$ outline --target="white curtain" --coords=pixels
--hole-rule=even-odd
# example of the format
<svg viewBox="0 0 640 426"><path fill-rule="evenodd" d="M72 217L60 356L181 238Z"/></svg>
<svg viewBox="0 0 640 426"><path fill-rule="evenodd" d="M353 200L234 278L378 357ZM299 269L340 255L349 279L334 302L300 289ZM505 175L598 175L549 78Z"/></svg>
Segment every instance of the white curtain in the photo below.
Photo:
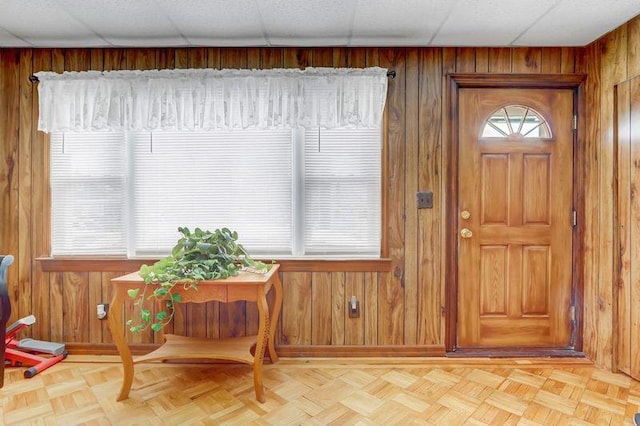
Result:
<svg viewBox="0 0 640 426"><path fill-rule="evenodd" d="M387 91L387 69L374 67L364 69L326 68L251 70L176 69L172 70L88 72L67 72L60 74L49 72L39 72L39 116L38 129L45 132L65 131L118 130L158 130L267 129L303 127L324 128L350 127L367 128L380 127Z"/></svg>

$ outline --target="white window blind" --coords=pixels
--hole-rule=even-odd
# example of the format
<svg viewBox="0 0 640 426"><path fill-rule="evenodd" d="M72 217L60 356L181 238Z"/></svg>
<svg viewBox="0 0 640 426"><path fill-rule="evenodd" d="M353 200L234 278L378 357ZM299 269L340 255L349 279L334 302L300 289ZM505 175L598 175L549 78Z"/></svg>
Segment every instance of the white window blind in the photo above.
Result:
<svg viewBox="0 0 640 426"><path fill-rule="evenodd" d="M304 162L304 246L306 255L321 255L380 256L381 222L381 129L317 129L306 131Z"/></svg>
<svg viewBox="0 0 640 426"><path fill-rule="evenodd" d="M168 254L179 237L177 230L180 226L210 230L225 227L238 232L241 242L252 255L262 257L378 257L380 253L381 219L381 129L319 129L271 130L119 132L53 133L51 139L52 255L127 255L131 257L163 256Z"/></svg>
<svg viewBox="0 0 640 426"><path fill-rule="evenodd" d="M292 229L292 130L244 130L236 131L132 132L132 229L131 256L167 254L180 236L177 231L179 226L209 230L225 227L238 232L240 241L252 255L287 255L291 253Z"/></svg>
<svg viewBox="0 0 640 426"><path fill-rule="evenodd" d="M52 201L51 244L52 255L90 255L94 254L107 255L125 255L127 250L126 229L126 204L125 141L123 132L58 132L51 135L51 169L50 180Z"/></svg>

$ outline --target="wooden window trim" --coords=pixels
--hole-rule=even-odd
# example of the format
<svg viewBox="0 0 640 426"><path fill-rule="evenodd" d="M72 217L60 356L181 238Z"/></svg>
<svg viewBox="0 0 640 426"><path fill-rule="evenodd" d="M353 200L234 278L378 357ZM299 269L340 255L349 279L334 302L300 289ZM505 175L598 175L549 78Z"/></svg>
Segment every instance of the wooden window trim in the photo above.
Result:
<svg viewBox="0 0 640 426"><path fill-rule="evenodd" d="M157 258L151 259L98 258L82 258L78 257L60 258L51 258L44 257L36 259L44 272L122 272L138 270L142 264L151 264L157 261ZM391 272L391 259L387 258L378 259L289 259L275 260L280 266L281 272ZM272 261L264 259L267 263Z"/></svg>

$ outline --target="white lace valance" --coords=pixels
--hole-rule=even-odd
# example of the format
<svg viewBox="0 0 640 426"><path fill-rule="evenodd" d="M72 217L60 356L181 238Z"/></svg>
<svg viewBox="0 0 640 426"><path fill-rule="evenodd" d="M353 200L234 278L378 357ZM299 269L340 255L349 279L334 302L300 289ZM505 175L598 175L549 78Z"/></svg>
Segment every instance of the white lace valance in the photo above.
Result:
<svg viewBox="0 0 640 426"><path fill-rule="evenodd" d="M120 130L192 130L259 128L308 127L334 128L339 127L380 127L387 91L387 78L386 69L375 67L363 69L324 68L257 70L222 70L204 69L101 72L97 71L56 73L39 71L39 116L38 129L47 132L57 131Z"/></svg>

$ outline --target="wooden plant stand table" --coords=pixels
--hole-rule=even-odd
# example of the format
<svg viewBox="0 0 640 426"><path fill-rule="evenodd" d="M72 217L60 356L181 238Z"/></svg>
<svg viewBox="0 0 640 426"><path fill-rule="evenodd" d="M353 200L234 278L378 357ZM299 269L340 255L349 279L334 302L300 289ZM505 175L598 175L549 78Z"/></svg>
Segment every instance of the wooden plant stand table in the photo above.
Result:
<svg viewBox="0 0 640 426"><path fill-rule="evenodd" d="M273 364L279 359L275 349L274 337L282 303L282 286L278 273L279 265L273 265L266 274L241 272L236 276L221 280L205 281L198 282L198 289L183 290L180 286L181 303L202 303L213 301L228 303L238 301L248 301L257 302L259 317L258 335L244 337L214 340L193 338L168 334L164 336L165 341L162 346L146 355L133 358L126 340L123 319L123 308L125 300L130 299L127 293L128 289L144 288L144 282L137 272L112 279L113 293L109 315L109 326L123 364L123 383L117 401L128 398L133 380L134 370L133 366L138 363L174 359L192 360L197 359L213 359L240 362L253 366L256 399L261 403L265 402L264 389L262 379L262 368L266 349ZM266 295L273 288L275 297L270 307ZM255 350L250 354L255 345Z"/></svg>

